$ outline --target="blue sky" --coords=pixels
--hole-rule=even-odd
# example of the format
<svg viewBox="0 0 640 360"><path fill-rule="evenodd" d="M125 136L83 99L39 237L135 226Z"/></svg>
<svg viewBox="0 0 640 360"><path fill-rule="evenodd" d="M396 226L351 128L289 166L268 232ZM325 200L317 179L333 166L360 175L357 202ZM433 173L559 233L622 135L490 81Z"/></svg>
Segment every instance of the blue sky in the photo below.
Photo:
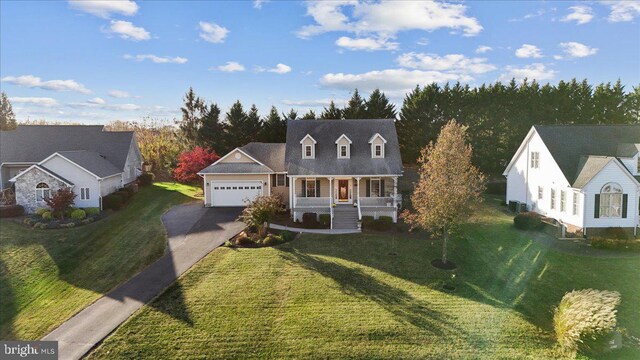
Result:
<svg viewBox="0 0 640 360"><path fill-rule="evenodd" d="M404 93L419 83L458 81L475 85L516 77L554 83L574 77L596 83L620 80L629 88L640 85L640 2L624 1L536 2L532 1L456 2L367 1L311 2L273 1L224 2L186 1L68 1L4 1L0 3L0 87L9 95L19 120L36 119L90 123L104 123L114 120L138 120L147 115L164 119L180 116L181 98L190 85L207 100L216 102L225 110L238 98L247 106L255 102L263 115L274 105L283 112L291 108L320 111L330 99L342 105L356 86L364 94L378 87L400 105Z"/></svg>

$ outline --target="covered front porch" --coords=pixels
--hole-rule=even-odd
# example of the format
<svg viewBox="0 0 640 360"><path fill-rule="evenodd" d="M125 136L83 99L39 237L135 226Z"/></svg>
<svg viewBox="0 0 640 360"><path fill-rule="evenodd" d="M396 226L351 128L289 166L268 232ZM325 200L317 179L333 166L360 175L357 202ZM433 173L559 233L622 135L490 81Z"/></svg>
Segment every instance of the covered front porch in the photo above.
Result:
<svg viewBox="0 0 640 360"><path fill-rule="evenodd" d="M395 223L397 219L398 197L398 176L377 176L373 177L355 176L298 177L290 176L289 204L294 221L302 221L302 213L331 214L332 228L336 213L335 208L345 209L352 207L357 213L357 219L361 220L363 216L372 216L376 219L381 216L390 216Z"/></svg>

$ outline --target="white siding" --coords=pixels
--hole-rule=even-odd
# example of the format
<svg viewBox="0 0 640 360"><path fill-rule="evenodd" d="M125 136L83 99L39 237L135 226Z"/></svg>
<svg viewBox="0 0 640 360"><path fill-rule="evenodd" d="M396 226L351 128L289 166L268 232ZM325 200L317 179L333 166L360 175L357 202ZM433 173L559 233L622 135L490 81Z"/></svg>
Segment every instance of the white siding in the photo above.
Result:
<svg viewBox="0 0 640 360"><path fill-rule="evenodd" d="M107 178L103 179L100 183L100 194L101 196L105 196L116 191L122 187L123 185L120 175Z"/></svg>
<svg viewBox="0 0 640 360"><path fill-rule="evenodd" d="M586 197L585 204L585 228L598 227L634 227L638 225L638 203L639 191L636 183L628 176L623 172L625 171L613 162L611 162L600 171L583 189ZM624 194L628 194L627 218L595 218L595 194L599 194L603 186L610 182L614 182L621 186Z"/></svg>
<svg viewBox="0 0 640 360"><path fill-rule="evenodd" d="M62 177L74 184L73 189L77 196L74 201L75 202L74 207L99 207L99 196L101 193L100 185L98 179L81 168L66 160L61 157L56 155L51 158L41 165ZM89 200L82 200L80 190L82 188L89 188L90 198ZM115 177L119 183L120 181L120 177Z"/></svg>
<svg viewBox="0 0 640 360"><path fill-rule="evenodd" d="M125 164L124 172L122 175L122 180L123 184L128 184L136 180L137 176L141 173L137 169L142 169L142 158L134 138L130 147Z"/></svg>
<svg viewBox="0 0 640 360"><path fill-rule="evenodd" d="M638 167L638 156L640 156L640 154L637 154L637 155L631 158L620 158L620 159L626 168L632 173L636 175L640 175L640 170Z"/></svg>

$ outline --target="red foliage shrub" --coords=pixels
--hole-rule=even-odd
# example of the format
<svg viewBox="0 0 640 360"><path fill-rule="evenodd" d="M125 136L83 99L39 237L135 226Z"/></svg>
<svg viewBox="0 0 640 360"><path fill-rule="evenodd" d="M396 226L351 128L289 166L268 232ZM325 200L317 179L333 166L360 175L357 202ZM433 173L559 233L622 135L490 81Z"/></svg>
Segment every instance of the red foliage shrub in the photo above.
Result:
<svg viewBox="0 0 640 360"><path fill-rule="evenodd" d="M51 208L52 212L56 217L63 218L66 211L69 210L74 203L74 200L77 196L70 187L63 187L57 191L49 198L44 199L45 203Z"/></svg>
<svg viewBox="0 0 640 360"><path fill-rule="evenodd" d="M178 164L173 175L178 182L185 183L194 183L199 181L200 179L197 173L217 160L221 157L212 149L196 146L191 150L185 151L180 155Z"/></svg>

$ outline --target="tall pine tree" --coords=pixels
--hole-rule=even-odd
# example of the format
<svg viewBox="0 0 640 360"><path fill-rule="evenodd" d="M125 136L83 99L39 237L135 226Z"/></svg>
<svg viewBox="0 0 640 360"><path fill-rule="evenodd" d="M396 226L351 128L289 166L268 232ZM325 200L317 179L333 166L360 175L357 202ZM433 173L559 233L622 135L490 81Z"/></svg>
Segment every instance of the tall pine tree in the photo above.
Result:
<svg viewBox="0 0 640 360"><path fill-rule="evenodd" d="M219 108L216 104L211 104L206 109L201 120L201 125L198 131L198 144L203 147L214 149L217 153L224 154L229 151L224 143L224 140L226 136L225 131L225 124L220 121L220 114L221 112Z"/></svg>
<svg viewBox="0 0 640 360"><path fill-rule="evenodd" d="M367 115L365 103L359 93L357 89L355 89L353 94L346 107L342 112L344 119L364 119Z"/></svg>
<svg viewBox="0 0 640 360"><path fill-rule="evenodd" d="M370 95L368 99L365 103L366 110L365 115L366 118L375 119L396 119L396 114L395 105L391 104L386 96L379 89L375 89Z"/></svg>
<svg viewBox="0 0 640 360"><path fill-rule="evenodd" d="M182 114L182 119L176 122L180 130L182 140L191 147L196 145L198 142L198 131L201 126L202 119L205 108L204 101L196 95L192 87L191 86L183 98L184 104L181 108Z"/></svg>
<svg viewBox="0 0 640 360"><path fill-rule="evenodd" d="M313 110L309 110L306 114L303 115L302 120L315 120L317 117L314 111Z"/></svg>
<svg viewBox="0 0 640 360"><path fill-rule="evenodd" d="M227 129L227 135L225 138L226 149L232 149L243 146L247 143L245 140L247 135L246 130L248 121L247 118L248 117L240 101L238 99L231 107L227 113L225 118Z"/></svg>
<svg viewBox="0 0 640 360"><path fill-rule="evenodd" d="M329 108L325 107L321 113L320 116L321 119L331 119L333 120L342 119L342 110L338 108L335 104L333 100L330 103Z"/></svg>
<svg viewBox="0 0 640 360"><path fill-rule="evenodd" d="M284 143L286 140L287 120L281 118L275 106L272 106L270 111L267 117L263 121L263 126L258 138L260 142L275 143Z"/></svg>
<svg viewBox="0 0 640 360"><path fill-rule="evenodd" d="M292 108L287 115L283 113L282 115L285 120L294 120L298 119L298 112L296 111Z"/></svg>

